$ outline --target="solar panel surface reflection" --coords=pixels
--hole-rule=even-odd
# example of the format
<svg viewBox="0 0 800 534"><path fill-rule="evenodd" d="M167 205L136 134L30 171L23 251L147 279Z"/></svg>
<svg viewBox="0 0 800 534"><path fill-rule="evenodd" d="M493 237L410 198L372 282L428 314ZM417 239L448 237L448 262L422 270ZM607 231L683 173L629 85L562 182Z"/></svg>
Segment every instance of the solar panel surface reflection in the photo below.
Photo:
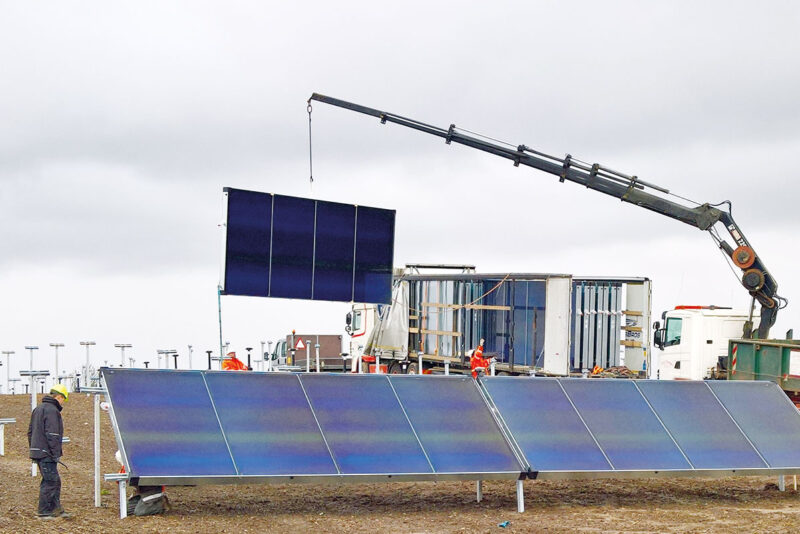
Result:
<svg viewBox="0 0 800 534"><path fill-rule="evenodd" d="M468 376L418 376L386 375L392 383L419 438L434 468L437 473L486 473L521 472L525 470L517 460L498 427L472 378Z"/></svg>
<svg viewBox="0 0 800 534"><path fill-rule="evenodd" d="M690 470L691 466L671 438L632 381L604 379L558 379L588 427L616 470Z"/></svg>
<svg viewBox="0 0 800 534"><path fill-rule="evenodd" d="M650 381L636 382L638 386L675 440L696 469L723 469L764 468L768 467L760 457L714 395L705 382L671 381Z"/></svg>
<svg viewBox="0 0 800 534"><path fill-rule="evenodd" d="M775 383L762 381L754 382L730 381L708 381L709 386L769 465L773 468L800 467L800 449L797 444L800 443L800 414L785 394Z"/></svg>
<svg viewBox="0 0 800 534"><path fill-rule="evenodd" d="M152 371L105 369L103 373L132 476L213 476L237 474L218 422L201 371Z"/></svg>
<svg viewBox="0 0 800 534"><path fill-rule="evenodd" d="M555 378L544 378L533 379L518 377L486 377L482 382L533 470L540 471L611 471L611 467Z"/></svg>
<svg viewBox="0 0 800 534"><path fill-rule="evenodd" d="M220 371L204 373L210 392L236 465L241 475L324 475L337 474L337 469L329 452L300 383L298 376L289 374L236 373Z"/></svg>
<svg viewBox="0 0 800 534"><path fill-rule="evenodd" d="M432 469L385 375L343 375L305 374L299 376L327 441L343 474L412 474L416 473L433 474Z"/></svg>

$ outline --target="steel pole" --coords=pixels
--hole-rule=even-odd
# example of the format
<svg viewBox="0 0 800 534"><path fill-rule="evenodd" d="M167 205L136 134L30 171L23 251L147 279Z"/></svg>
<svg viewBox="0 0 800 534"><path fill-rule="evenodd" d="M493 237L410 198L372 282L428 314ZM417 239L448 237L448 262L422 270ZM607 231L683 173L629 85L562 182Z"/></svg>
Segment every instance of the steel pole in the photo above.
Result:
<svg viewBox="0 0 800 534"><path fill-rule="evenodd" d="M95 507L101 507L100 474L100 395L95 393L94 398L94 497Z"/></svg>
<svg viewBox="0 0 800 534"><path fill-rule="evenodd" d="M59 371L58 354L58 350L60 347L64 347L64 343L50 343L50 347L54 347L55 355L55 371L54 384L59 383Z"/></svg>
<svg viewBox="0 0 800 534"><path fill-rule="evenodd" d="M15 351L1 351L7 357L6 368L7 366L6 373L6 393L9 394L11 390L10 382L11 384L10 375L10 355L15 353Z"/></svg>

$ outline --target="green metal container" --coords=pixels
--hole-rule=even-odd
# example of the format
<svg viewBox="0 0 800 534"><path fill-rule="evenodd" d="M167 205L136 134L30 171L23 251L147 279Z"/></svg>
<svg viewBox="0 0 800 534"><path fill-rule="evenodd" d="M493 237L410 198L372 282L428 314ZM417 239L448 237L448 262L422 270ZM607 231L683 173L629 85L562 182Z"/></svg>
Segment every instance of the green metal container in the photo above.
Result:
<svg viewBox="0 0 800 534"><path fill-rule="evenodd" d="M796 394L800 392L800 340L785 339L787 340L734 339L729 341L727 379L732 380L767 380L775 382L785 391Z"/></svg>

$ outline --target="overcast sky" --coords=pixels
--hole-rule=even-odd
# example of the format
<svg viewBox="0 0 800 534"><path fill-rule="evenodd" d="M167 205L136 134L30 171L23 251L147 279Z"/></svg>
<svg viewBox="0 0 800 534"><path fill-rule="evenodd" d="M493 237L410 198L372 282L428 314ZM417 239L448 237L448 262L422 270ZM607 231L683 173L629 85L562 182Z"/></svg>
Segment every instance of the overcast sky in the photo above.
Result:
<svg viewBox="0 0 800 534"><path fill-rule="evenodd" d="M735 218L791 303L780 315L773 337L800 325L800 284L797 280L800 184L796 159L800 151L800 8L796 2L488 2L393 2L35 2L0 1L0 288L0 349L13 350L11 374L29 367L25 345L39 345L33 367L53 369L52 342L64 343L60 368L73 369L86 357L79 340L94 340L93 363L120 361L113 343L131 343L137 363L156 360L156 349L179 349L183 367L191 343L195 368L204 366L204 351L218 348L217 296L221 250L222 189L226 186L397 209L395 262L475 263L481 272L556 272L583 275L643 276L653 279L653 315L679 304L749 305L749 298L706 232L528 168L514 168L508 161L365 116L318 103L313 108L314 186L309 183L307 98L315 91L444 127L453 124L509 142L605 165L660 185L697 202L733 201ZM342 334L347 304L222 297L224 337L238 353L292 330Z"/></svg>

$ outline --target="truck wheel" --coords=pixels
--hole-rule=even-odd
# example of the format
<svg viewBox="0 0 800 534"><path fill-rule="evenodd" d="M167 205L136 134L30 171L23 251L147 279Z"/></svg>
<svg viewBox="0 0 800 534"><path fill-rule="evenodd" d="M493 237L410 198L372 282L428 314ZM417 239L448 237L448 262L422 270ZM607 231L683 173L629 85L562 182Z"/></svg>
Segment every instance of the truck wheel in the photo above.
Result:
<svg viewBox="0 0 800 534"><path fill-rule="evenodd" d="M418 362L411 362L407 367L406 373L409 374L419 374L418 366Z"/></svg>
<svg viewBox="0 0 800 534"><path fill-rule="evenodd" d="M388 374L403 374L403 370L402 365L399 361L393 361L389 366L388 370Z"/></svg>
<svg viewBox="0 0 800 534"><path fill-rule="evenodd" d="M510 373L506 371L499 371L498 373L497 371L495 376L510 376Z"/></svg>

